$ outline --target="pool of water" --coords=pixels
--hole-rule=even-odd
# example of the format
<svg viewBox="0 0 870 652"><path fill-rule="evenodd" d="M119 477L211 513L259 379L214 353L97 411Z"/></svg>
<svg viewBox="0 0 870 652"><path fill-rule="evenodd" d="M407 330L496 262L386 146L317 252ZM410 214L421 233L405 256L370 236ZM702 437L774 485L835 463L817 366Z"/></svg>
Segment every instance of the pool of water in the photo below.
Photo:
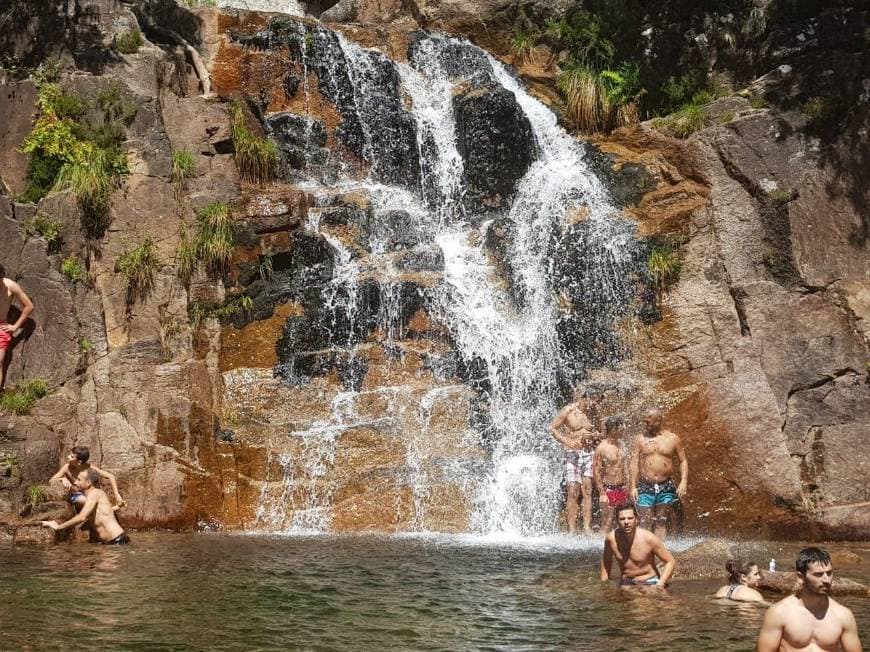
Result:
<svg viewBox="0 0 870 652"><path fill-rule="evenodd" d="M724 606L707 599L720 582L677 580L669 591L650 594L624 591L596 580L600 541L560 538L527 541L492 540L466 537L264 537L202 534L136 533L132 547L110 548L79 543L43 548L0 546L0 621L2 649L58 650L79 647L103 650L583 650L751 650L764 608ZM843 597L842 601L855 611L864 643L870 642L870 599ZM870 580L870 545L851 545L866 561L841 573L864 582ZM794 558L795 545L765 544L765 551L783 560Z"/></svg>

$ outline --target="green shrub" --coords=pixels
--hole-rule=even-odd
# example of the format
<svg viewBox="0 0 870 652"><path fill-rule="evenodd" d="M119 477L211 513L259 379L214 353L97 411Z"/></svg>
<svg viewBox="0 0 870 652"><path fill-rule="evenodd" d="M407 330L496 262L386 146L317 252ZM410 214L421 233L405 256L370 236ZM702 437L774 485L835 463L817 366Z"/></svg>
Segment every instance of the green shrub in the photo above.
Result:
<svg viewBox="0 0 870 652"><path fill-rule="evenodd" d="M4 451L0 456L0 466L5 467L11 470L13 474L16 474L20 468L20 460L15 454L9 451Z"/></svg>
<svg viewBox="0 0 870 652"><path fill-rule="evenodd" d="M103 111L105 123L110 123L114 121L121 120L125 125L129 125L138 113L138 107L133 103L124 101L121 88L116 85L111 85L101 90L97 96L97 106Z"/></svg>
<svg viewBox="0 0 870 652"><path fill-rule="evenodd" d="M276 179L278 164L278 151L276 145L267 139L255 136L248 126L244 111L240 103L236 101L230 106L231 120L231 131L235 152L234 157L239 173L242 178L255 183L264 183Z"/></svg>
<svg viewBox="0 0 870 652"><path fill-rule="evenodd" d="M53 113L59 118L67 118L73 120L80 118L87 110L87 106L84 100L77 96L66 93L57 83L45 83L39 86L37 104L42 113Z"/></svg>
<svg viewBox="0 0 870 652"><path fill-rule="evenodd" d="M135 54L144 43L141 32L136 29L116 35L114 38L114 48L119 52L123 54Z"/></svg>
<svg viewBox="0 0 870 652"><path fill-rule="evenodd" d="M681 269L681 263L678 252L668 245L652 247L647 260L647 270L650 283L658 295L661 295L678 280Z"/></svg>
<svg viewBox="0 0 870 652"><path fill-rule="evenodd" d="M82 337L79 342L79 347L81 352L85 354L89 353L92 350L93 346L89 339L86 337Z"/></svg>
<svg viewBox="0 0 870 652"><path fill-rule="evenodd" d="M732 111L728 111L718 116L716 120L718 124L724 124L728 123L732 121L736 118L736 114Z"/></svg>
<svg viewBox="0 0 870 652"><path fill-rule="evenodd" d="M827 98L816 96L807 100L800 105L800 110L812 121L820 121L828 117L831 112L831 103Z"/></svg>
<svg viewBox="0 0 870 652"><path fill-rule="evenodd" d="M229 205L221 202L215 202L199 210L197 215L198 231L195 238L190 238L186 228L182 230L181 242L176 252L176 275L187 285L198 265L203 264L211 273L219 274L225 271L231 259L235 246L235 233Z"/></svg>
<svg viewBox="0 0 870 652"><path fill-rule="evenodd" d="M568 51L571 64L598 71L606 68L611 65L615 51L614 45L605 31L600 16L583 10L571 11L564 19L547 21L544 34L557 49Z"/></svg>
<svg viewBox="0 0 870 652"><path fill-rule="evenodd" d="M89 279L88 274L84 266L78 257L74 254L71 254L63 260L61 266L61 272L70 282L74 284L78 283L87 284Z"/></svg>
<svg viewBox="0 0 870 652"><path fill-rule="evenodd" d="M538 39L538 35L536 31L516 30L510 37L510 50L516 64L521 65L535 62L534 49Z"/></svg>
<svg viewBox="0 0 870 652"><path fill-rule="evenodd" d="M37 484L30 484L25 491L25 502L33 508L47 501L47 494L44 486Z"/></svg>
<svg viewBox="0 0 870 652"><path fill-rule="evenodd" d="M132 306L137 300L141 300L147 297L153 287L154 276L159 266L156 249L150 237L146 237L140 245L120 256L115 265L115 271L122 274L125 279L126 297L127 305Z"/></svg>
<svg viewBox="0 0 870 652"><path fill-rule="evenodd" d="M603 70L600 74L601 81L606 97L609 115L610 129L637 123L639 118L637 107L637 102L644 91L640 83L640 69L637 63L631 62L624 62L616 70L609 69Z"/></svg>
<svg viewBox="0 0 870 652"><path fill-rule="evenodd" d="M679 138L685 138L706 126L707 110L704 105L713 98L706 90L695 94L691 100L682 106L673 114L667 117L656 126L661 125L668 129L673 135Z"/></svg>
<svg viewBox="0 0 870 652"><path fill-rule="evenodd" d="M96 238L101 236L105 229L109 202L112 192L120 187L122 179L128 173L125 154L117 150L97 147L90 143L83 143L82 153L73 160L64 164L60 171L55 186L56 190L71 189L75 195L82 214L82 226L85 233L90 237Z"/></svg>
<svg viewBox="0 0 870 652"><path fill-rule="evenodd" d="M25 238L40 237L44 238L47 244L50 253L54 253L58 251L62 242L61 233L61 224L38 212L34 217L23 222L23 234Z"/></svg>
<svg viewBox="0 0 870 652"><path fill-rule="evenodd" d="M760 109L767 108L768 104L766 100L761 96L752 96L749 101L750 101L750 106L754 109Z"/></svg>
<svg viewBox="0 0 870 652"><path fill-rule="evenodd" d="M29 414L35 402L48 394L48 386L45 380L39 379L31 379L6 390L4 393L0 394L0 409L19 416Z"/></svg>
<svg viewBox="0 0 870 652"><path fill-rule="evenodd" d="M172 167L171 178L174 183L178 185L182 184L187 180L195 176L196 172L196 161L194 155L186 150L176 150L172 152Z"/></svg>
<svg viewBox="0 0 870 652"><path fill-rule="evenodd" d="M796 190L776 189L768 192L768 196L773 203L777 205L784 205L792 201L797 198L798 194Z"/></svg>
<svg viewBox="0 0 870 652"><path fill-rule="evenodd" d="M208 318L216 318L223 322L225 322L235 315L243 313L249 313L253 308L253 299L247 295L240 295L229 300L223 304L219 304L197 301L191 302L188 306L188 313L191 326L195 331L199 328L204 320Z"/></svg>
<svg viewBox="0 0 870 652"><path fill-rule="evenodd" d="M578 129L587 133L593 133L606 129L609 110L606 98L606 91L602 78L594 71L581 65L574 65L565 69L557 77L557 86L565 99L566 109L566 117Z"/></svg>

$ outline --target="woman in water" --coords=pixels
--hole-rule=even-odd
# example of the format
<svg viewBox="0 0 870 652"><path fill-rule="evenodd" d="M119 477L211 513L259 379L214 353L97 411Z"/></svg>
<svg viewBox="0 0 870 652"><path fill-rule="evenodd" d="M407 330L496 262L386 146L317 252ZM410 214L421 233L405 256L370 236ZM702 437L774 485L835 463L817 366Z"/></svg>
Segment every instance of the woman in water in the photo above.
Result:
<svg viewBox="0 0 870 652"><path fill-rule="evenodd" d="M760 576L757 564L738 560L728 560L725 567L729 575L729 585L721 587L713 597L742 602L751 602L766 603L763 597L756 589L760 581Z"/></svg>

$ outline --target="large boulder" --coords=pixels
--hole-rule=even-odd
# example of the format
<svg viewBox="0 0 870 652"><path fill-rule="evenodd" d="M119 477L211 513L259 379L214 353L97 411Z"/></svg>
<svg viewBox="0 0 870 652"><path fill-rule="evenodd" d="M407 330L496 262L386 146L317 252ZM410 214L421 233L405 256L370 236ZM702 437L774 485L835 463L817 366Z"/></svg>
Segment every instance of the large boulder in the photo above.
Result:
<svg viewBox="0 0 870 652"><path fill-rule="evenodd" d="M453 97L453 107L456 124L457 145L464 162L464 177L467 189L464 202L473 211L489 211L507 208L510 204L518 180L522 178L535 157L536 147L530 123L511 92L498 85L463 91Z"/></svg>

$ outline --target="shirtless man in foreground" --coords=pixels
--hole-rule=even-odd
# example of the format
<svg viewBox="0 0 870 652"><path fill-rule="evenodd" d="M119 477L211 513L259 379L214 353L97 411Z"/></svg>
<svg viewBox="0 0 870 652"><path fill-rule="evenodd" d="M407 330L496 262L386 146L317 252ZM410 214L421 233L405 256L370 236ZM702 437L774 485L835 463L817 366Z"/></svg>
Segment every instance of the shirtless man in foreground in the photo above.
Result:
<svg viewBox="0 0 870 652"><path fill-rule="evenodd" d="M106 493L99 488L100 476L96 469L90 468L78 474L74 487L85 495L86 501L80 512L75 516L61 524L56 521L42 521L42 525L57 531L73 527L87 521L91 523L93 532L95 532L101 543L108 545L125 545L131 541L116 519L113 507Z"/></svg>
<svg viewBox="0 0 870 652"><path fill-rule="evenodd" d="M575 534L577 530L578 500L582 492L583 524L584 533L591 532L592 504L592 467L595 444L599 435L593 423L587 415L587 411L594 408L601 397L600 392L587 390L585 396L578 390L574 396L574 401L565 406L556 417L550 426L550 433L564 447L563 458L564 479L567 484L567 495L566 508L569 534Z"/></svg>
<svg viewBox="0 0 870 652"><path fill-rule="evenodd" d="M624 431L624 424L622 418L617 416L612 416L607 418L604 425L605 433L605 438L598 446L595 451L593 469L593 480L598 492L601 509L601 517L602 529L606 535L613 527L613 509L617 506L628 502L629 494L627 486L626 459L622 438Z"/></svg>
<svg viewBox="0 0 870 652"><path fill-rule="evenodd" d="M616 508L618 528L606 535L600 570L601 581L609 581L613 558L617 561L621 570L620 587L642 586L653 586L666 587L676 567L675 558L660 539L651 532L637 526L638 516L633 504L623 504ZM660 572L656 565L656 558L665 563Z"/></svg>
<svg viewBox="0 0 870 652"><path fill-rule="evenodd" d="M6 356L17 331L22 327L33 310L33 304L27 295L22 289L18 283L5 277L5 268L0 263L0 392L2 392L5 386L7 362ZM7 322L8 316L13 300L17 300L21 306L20 315L13 325Z"/></svg>
<svg viewBox="0 0 870 652"><path fill-rule="evenodd" d="M681 441L677 435L662 428L662 413L654 407L648 411L644 417L645 432L635 439L630 466L630 478L631 498L639 508L643 527L654 530L657 536L664 539L667 533L667 527L672 515L672 504L683 498L686 494L688 474L688 463ZM673 482L674 458L680 462L680 481L678 486Z"/></svg>
<svg viewBox="0 0 870 652"><path fill-rule="evenodd" d="M862 648L854 615L850 610L829 597L833 578L833 571L830 557L826 551L815 547L803 549L797 556L796 567L801 586L797 593L778 602L767 610L757 641L757 652L787 652L798 651L817 652L826 651L861 652Z"/></svg>

